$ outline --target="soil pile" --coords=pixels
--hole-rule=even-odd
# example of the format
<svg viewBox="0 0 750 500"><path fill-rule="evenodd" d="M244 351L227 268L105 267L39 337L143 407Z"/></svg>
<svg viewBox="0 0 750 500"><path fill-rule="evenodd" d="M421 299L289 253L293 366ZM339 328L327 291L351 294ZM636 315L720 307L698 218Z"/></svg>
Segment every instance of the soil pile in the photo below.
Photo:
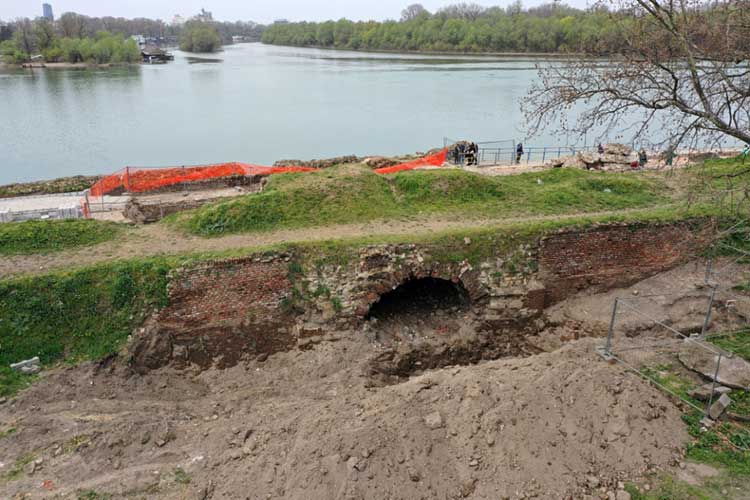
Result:
<svg viewBox="0 0 750 500"><path fill-rule="evenodd" d="M17 429L5 437L0 448L0 480L5 498L74 498L84 490L124 497L173 498L401 499L444 498L598 498L616 489L618 480L632 479L675 462L687 437L677 409L660 392L617 366L602 362L593 352L598 341L587 339L574 342L553 353L417 373L404 383L373 388L367 366L384 348L357 332L343 332L310 350L281 353L226 370L199 372L163 370L141 376L127 373L117 363L66 369L50 375L15 400L0 405L0 430Z"/></svg>

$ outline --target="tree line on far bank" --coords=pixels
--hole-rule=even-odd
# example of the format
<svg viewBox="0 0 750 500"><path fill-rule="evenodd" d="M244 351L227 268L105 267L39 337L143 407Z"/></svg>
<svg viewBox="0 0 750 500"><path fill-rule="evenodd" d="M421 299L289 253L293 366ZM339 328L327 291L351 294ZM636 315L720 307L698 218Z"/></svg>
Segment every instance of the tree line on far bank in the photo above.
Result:
<svg viewBox="0 0 750 500"><path fill-rule="evenodd" d="M77 37L61 36L50 21L42 18L35 21L26 19L16 22L16 28L11 39L0 43L0 54L5 62L12 64L20 64L28 61L36 55L40 55L45 62L62 62L77 63L82 62L102 64L111 63L133 63L141 60L141 52L136 42L119 34L115 34L105 31L100 31L90 37Z"/></svg>
<svg viewBox="0 0 750 500"><path fill-rule="evenodd" d="M130 19L108 17L96 18L68 12L53 22L43 18L32 20L24 18L8 23L0 22L0 55L4 61L12 64L25 62L39 54L46 62L94 62L99 63L122 62L135 62L141 59L137 43L129 39L134 34L158 40L162 44L179 44L185 50L199 52L211 52L219 49L223 44L231 44L234 36L239 36L248 41L259 41L264 26L251 22L217 22L206 12L181 25L169 25L162 21L142 18Z"/></svg>
<svg viewBox="0 0 750 500"><path fill-rule="evenodd" d="M276 22L264 31L262 41L269 44L367 50L488 52L535 52L546 53L584 50L606 53L623 41L619 23L613 20L613 16L624 17L626 13L613 13L602 7L582 10L555 2L524 10L519 0L506 8L496 7L487 8L476 4L463 3L449 6L431 13L418 3L404 9L400 21L368 22L356 22L345 19L318 23L310 22Z"/></svg>

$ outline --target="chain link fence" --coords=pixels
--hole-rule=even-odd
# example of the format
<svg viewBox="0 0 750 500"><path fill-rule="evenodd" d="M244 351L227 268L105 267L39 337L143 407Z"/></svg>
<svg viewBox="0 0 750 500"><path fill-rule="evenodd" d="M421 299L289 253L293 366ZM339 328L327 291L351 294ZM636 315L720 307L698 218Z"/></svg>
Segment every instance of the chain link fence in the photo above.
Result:
<svg viewBox="0 0 750 500"><path fill-rule="evenodd" d="M728 340L734 339L744 343L750 334L750 296L743 293L750 290L750 268L741 264L750 264L750 253L727 242L727 236L748 235L748 228L736 226L716 233L704 267L698 267L685 279L673 279L669 291L629 297L618 296L614 300L606 341L597 351L605 360L621 365L670 395L685 412L686 421L702 432L713 431L724 446L738 452L750 452L750 431L746 426L750 420L750 391L738 381L737 370L747 369L747 361L730 349L723 349L720 345L732 345Z"/></svg>

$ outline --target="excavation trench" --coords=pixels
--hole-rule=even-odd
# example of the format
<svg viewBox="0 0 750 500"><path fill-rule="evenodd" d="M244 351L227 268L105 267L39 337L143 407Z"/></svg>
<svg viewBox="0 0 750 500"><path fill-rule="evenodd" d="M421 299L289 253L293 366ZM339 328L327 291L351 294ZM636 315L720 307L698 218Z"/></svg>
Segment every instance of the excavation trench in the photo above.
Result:
<svg viewBox="0 0 750 500"><path fill-rule="evenodd" d="M520 356L535 353L524 340L526 330L520 326L497 328L480 319L483 304L472 302L463 283L429 277L408 280L394 289L382 295L371 307L366 317L365 332L369 339L380 347L381 351L367 363L370 375L385 382L393 383L424 370L453 365L462 365L509 356Z"/></svg>

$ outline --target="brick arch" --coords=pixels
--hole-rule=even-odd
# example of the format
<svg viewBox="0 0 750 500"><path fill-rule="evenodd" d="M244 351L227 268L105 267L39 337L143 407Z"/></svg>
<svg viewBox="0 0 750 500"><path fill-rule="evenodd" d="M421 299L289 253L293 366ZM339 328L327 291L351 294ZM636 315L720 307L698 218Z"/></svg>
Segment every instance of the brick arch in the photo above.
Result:
<svg viewBox="0 0 750 500"><path fill-rule="evenodd" d="M479 282L476 273L470 271L461 273L460 269L444 266L426 268L421 266L417 266L405 269L401 269L382 275L363 291L360 297L356 302L357 306L355 310L357 317L365 318L373 305L379 301L382 296L411 281L426 278L433 278L448 281L460 286L466 293L469 300L472 305L487 296L487 292Z"/></svg>

